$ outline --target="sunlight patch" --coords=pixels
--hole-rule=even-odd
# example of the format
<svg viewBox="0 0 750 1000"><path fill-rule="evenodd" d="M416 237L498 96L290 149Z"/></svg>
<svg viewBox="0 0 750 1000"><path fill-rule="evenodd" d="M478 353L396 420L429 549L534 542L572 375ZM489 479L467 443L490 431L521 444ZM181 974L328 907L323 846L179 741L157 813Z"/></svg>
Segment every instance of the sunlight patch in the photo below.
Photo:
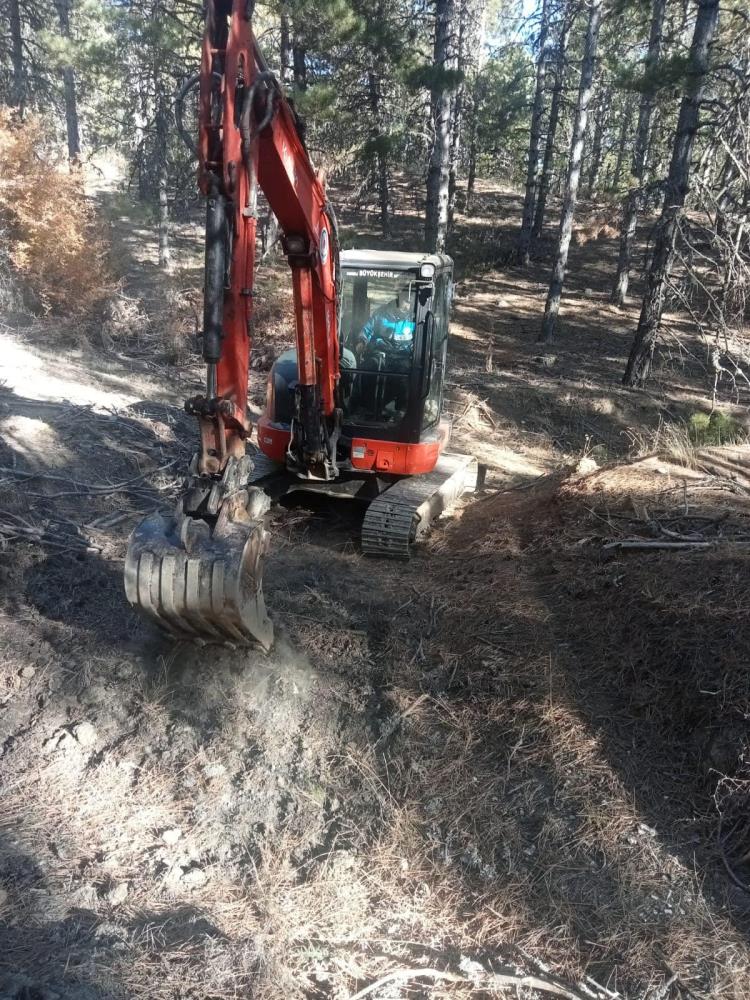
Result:
<svg viewBox="0 0 750 1000"><path fill-rule="evenodd" d="M71 453L62 443L56 430L43 420L14 414L0 421L0 439L16 454L22 456L26 463L37 468L62 468L68 466L73 460Z"/></svg>

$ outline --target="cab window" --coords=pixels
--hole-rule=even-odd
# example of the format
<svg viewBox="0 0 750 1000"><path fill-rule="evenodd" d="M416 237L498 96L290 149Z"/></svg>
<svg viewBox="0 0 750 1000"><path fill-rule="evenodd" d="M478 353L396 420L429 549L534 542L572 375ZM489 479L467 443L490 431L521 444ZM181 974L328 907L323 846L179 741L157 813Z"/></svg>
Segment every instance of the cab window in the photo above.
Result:
<svg viewBox="0 0 750 1000"><path fill-rule="evenodd" d="M417 287L415 273L376 269L354 268L343 272L340 363L342 399L345 423L393 428L404 420L408 406L410 375L412 370L416 322Z"/></svg>

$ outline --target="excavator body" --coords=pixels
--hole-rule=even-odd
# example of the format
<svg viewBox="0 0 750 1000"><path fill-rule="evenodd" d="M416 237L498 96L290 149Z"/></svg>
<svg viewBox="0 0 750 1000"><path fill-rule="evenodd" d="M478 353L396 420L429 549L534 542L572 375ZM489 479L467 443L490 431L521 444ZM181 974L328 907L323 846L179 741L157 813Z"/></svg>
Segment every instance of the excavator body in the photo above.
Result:
<svg viewBox="0 0 750 1000"><path fill-rule="evenodd" d="M205 278L202 344L206 370L205 392L186 400L186 411L196 417L201 437L175 512L148 516L131 534L125 561L125 589L128 600L172 635L196 641L271 647L274 632L263 601L262 570L269 539L264 519L272 498L301 489L365 501L362 541L363 551L402 559L433 518L477 481L476 460L446 452L450 429L442 411L453 265L447 256L362 250L339 252L336 216L305 147L299 120L263 59L252 30L253 0L207 0L201 71L183 85L175 103L178 128L198 160L198 186L206 198ZM263 191L282 232L281 243L291 271L295 318L295 347L277 359L270 374L266 410L257 427L259 449L253 449L247 404L250 348L252 343L258 189ZM199 132L197 146L183 128L182 104L192 87L199 87Z"/></svg>
<svg viewBox="0 0 750 1000"><path fill-rule="evenodd" d="M339 344L342 423L339 444L346 468L409 476L432 471L447 440L449 427L441 418L450 302L452 295L453 264L449 256L349 249L341 254L342 287ZM266 410L258 425L259 450L276 462L285 463L293 415L293 397L298 376L295 352L289 352L274 365L269 379ZM390 334L401 325L399 340Z"/></svg>
<svg viewBox="0 0 750 1000"><path fill-rule="evenodd" d="M463 493L476 487L478 468L474 458L448 453L451 425L442 412L450 311L453 289L453 261L446 255L349 249L341 253L342 294L339 336L341 429L337 450L338 476L331 482L297 474L286 457L294 423L294 399L298 376L296 351L289 350L276 360L269 375L265 411L258 423L258 445L253 480L275 498L296 493L323 493L331 497L356 500L367 506L362 529L362 546L364 553L406 559L412 543L425 533L431 521Z"/></svg>

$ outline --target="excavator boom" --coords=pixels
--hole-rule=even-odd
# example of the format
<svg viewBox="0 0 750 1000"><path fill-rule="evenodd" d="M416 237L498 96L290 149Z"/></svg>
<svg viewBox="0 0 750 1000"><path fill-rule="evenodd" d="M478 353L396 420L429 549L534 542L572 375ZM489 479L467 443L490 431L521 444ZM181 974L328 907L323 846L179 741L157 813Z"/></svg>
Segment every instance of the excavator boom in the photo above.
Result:
<svg viewBox="0 0 750 1000"><path fill-rule="evenodd" d="M279 222L283 246L292 270L297 355L299 360L298 429L291 450L300 468L319 472L321 478L335 478L335 443L329 440L336 423L336 389L339 377L338 338L338 245L334 215L299 134L297 120L275 77L268 71L252 31L252 4L244 0L208 0L200 77L199 126L199 188L207 196L206 257L203 351L208 370L206 397L190 401L201 423L203 449L201 470L213 474L223 470L223 453L243 454L247 425L246 411L253 304L258 186ZM223 423L215 420L212 406L223 406Z"/></svg>
<svg viewBox="0 0 750 1000"><path fill-rule="evenodd" d="M177 118L181 122L181 102L194 84L199 86L198 184L206 199L203 354L207 367L205 392L186 401L186 408L200 423L200 447L192 462L184 493L173 516L150 515L132 533L126 557L125 586L128 599L172 634L199 640L272 645L273 631L262 598L262 567L268 539L263 522L269 499L252 482L252 463L245 450L250 428L247 415L249 355L251 350L258 187L262 190L282 232L282 244L292 271L298 374L287 463L299 476L325 481L336 479L341 411L337 403L339 376L339 259L336 219L301 138L295 113L263 59L252 30L253 0L207 0L200 73L181 90Z"/></svg>

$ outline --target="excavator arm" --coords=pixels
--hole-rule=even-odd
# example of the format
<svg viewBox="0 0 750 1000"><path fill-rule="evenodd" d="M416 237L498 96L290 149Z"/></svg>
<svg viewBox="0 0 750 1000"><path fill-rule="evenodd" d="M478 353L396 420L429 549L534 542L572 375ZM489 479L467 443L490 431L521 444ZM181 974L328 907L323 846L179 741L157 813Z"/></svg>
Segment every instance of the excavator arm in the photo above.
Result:
<svg viewBox="0 0 750 1000"><path fill-rule="evenodd" d="M299 383L295 403L295 431L290 447L290 461L298 473L328 480L336 477L336 442L340 417L336 402L339 368L337 327L338 251L335 217L298 131L296 116L273 75L268 71L251 29L252 3L243 0L208 0L200 77L199 128L199 187L207 197L206 262L203 351L208 368L206 395L190 401L190 408L200 420L202 448L200 470L213 475L223 470L227 455L242 455L248 431L246 409L253 306L258 187L263 192L283 234L282 243L292 271Z"/></svg>
<svg viewBox="0 0 750 1000"><path fill-rule="evenodd" d="M295 114L263 59L252 30L253 0L207 0L200 73L183 88L177 102L178 125L182 128L182 100L193 85L199 86L198 182L206 200L203 354L207 367L205 392L186 401L186 410L198 418L201 445L191 465L186 487L173 515L153 514L140 523L131 535L125 561L125 587L128 600L175 636L237 644L254 642L269 649L274 634L265 610L261 582L267 539L263 518L270 501L252 482L252 463L245 447L251 431L247 413L249 363L253 311L258 189L262 190L282 232L282 244L292 272L298 375L287 464L300 477L327 480L337 478L336 451L342 412L337 404L339 373L338 319L339 257L335 217L300 135Z"/></svg>

